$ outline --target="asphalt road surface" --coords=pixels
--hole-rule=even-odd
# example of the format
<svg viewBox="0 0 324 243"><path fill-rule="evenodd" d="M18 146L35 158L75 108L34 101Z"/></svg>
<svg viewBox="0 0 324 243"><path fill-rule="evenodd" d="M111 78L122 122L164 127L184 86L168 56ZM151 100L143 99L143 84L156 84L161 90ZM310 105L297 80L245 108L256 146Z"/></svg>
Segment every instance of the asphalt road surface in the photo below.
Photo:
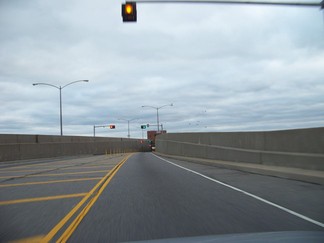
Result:
<svg viewBox="0 0 324 243"><path fill-rule="evenodd" d="M28 164L6 163L0 166L0 217L0 232L1 242L27 238L44 242L48 241L89 242L116 242L172 238L243 233L290 231L324 231L324 186L320 185L226 169L162 158L150 153L137 153L128 155L100 156L61 159L45 161L32 161Z"/></svg>

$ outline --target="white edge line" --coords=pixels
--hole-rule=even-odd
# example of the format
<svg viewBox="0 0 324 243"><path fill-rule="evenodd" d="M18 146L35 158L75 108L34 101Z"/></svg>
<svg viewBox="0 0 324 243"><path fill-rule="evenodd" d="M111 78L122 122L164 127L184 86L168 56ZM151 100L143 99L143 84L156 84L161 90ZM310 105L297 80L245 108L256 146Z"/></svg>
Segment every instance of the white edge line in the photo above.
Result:
<svg viewBox="0 0 324 243"><path fill-rule="evenodd" d="M209 177L193 170L184 167L169 161L156 155L152 153L154 156L168 163L173 165L190 172L200 176L204 178L217 183L234 190L242 193L253 198L263 202L267 204L282 210L302 219L317 225L324 228L324 223L314 220L308 217L291 210L274 203L255 195L235 187Z"/></svg>

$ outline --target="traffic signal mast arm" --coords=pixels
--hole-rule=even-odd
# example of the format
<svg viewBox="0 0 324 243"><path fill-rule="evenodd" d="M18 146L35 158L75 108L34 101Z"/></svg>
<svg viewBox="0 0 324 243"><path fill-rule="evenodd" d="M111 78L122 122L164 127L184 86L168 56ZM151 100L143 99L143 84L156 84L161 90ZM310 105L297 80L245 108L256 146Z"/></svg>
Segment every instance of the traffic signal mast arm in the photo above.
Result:
<svg viewBox="0 0 324 243"><path fill-rule="evenodd" d="M320 2L298 2L276 1L249 1L221 0L134 0L136 1L126 2L125 6L125 10L127 13L127 8L129 13L132 12L130 6L135 6L135 15L136 13L136 3L184 3L215 4L243 4L264 5L273 5L294 6L300 6L319 7L324 8L324 0Z"/></svg>
<svg viewBox="0 0 324 243"><path fill-rule="evenodd" d="M295 6L314 6L312 7L318 6L322 8L323 10L324 6L324 0L321 2L295 2L275 1L242 1L228 0L230 1L224 0L155 0L136 0L135 3L196 3L217 4L243 4L264 5L274 5Z"/></svg>
<svg viewBox="0 0 324 243"><path fill-rule="evenodd" d="M320 2L295 2L273 1L242 1L228 0L230 1L224 0L200 0L202 1L196 0L137 0L135 1L127 2L124 4L122 4L122 14L123 22L137 22L137 16L136 3L184 3L188 4L192 3L207 4L238 4L261 5L270 5L291 6L314 7L319 7L324 10L324 0Z"/></svg>
<svg viewBox="0 0 324 243"><path fill-rule="evenodd" d="M108 127L110 125L95 125L94 127L96 128L103 127Z"/></svg>
<svg viewBox="0 0 324 243"><path fill-rule="evenodd" d="M103 128L108 127L111 129L115 129L115 125L94 125L94 128L99 128L99 127Z"/></svg>

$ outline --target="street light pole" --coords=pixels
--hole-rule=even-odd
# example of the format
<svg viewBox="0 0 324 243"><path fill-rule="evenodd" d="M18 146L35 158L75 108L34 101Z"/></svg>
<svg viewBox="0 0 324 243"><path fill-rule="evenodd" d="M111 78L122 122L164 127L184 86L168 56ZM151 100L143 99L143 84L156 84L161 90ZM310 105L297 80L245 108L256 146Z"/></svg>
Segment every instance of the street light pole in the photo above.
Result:
<svg viewBox="0 0 324 243"><path fill-rule="evenodd" d="M156 111L157 109L157 121L158 133L159 131L159 127L160 129L159 122L159 111L158 113L159 108L157 107Z"/></svg>
<svg viewBox="0 0 324 243"><path fill-rule="evenodd" d="M60 96L60 133L62 137L63 135L63 128L62 113L62 88L63 87L59 86Z"/></svg>
<svg viewBox="0 0 324 243"><path fill-rule="evenodd" d="M157 110L157 121L158 133L160 128L159 121L159 109L160 109L167 106L173 106L173 103L169 104L167 104L159 107L149 106L142 106L142 108L147 107L152 108Z"/></svg>
<svg viewBox="0 0 324 243"><path fill-rule="evenodd" d="M136 118L132 118L134 119L117 119L120 120L127 121L128 125L128 133L127 137L130 138L130 122L138 119Z"/></svg>
<svg viewBox="0 0 324 243"><path fill-rule="evenodd" d="M46 83L33 83L33 86L40 85L45 85L53 87L59 90L60 96L60 135L63 136L63 126L62 109L62 89L68 86L78 82L89 82L89 80L76 80L78 81L74 81L67 84L62 87L63 86L57 86L52 84Z"/></svg>

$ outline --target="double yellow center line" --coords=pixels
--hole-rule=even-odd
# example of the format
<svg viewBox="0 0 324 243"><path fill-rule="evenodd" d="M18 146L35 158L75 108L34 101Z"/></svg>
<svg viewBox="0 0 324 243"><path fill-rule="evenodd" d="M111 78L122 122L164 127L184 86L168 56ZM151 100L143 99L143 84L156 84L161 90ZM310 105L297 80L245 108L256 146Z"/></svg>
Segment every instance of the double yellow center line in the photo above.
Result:
<svg viewBox="0 0 324 243"><path fill-rule="evenodd" d="M78 226L82 220L86 215L96 201L107 186L113 177L125 162L130 158L132 154L130 154L121 161L110 171L101 179L89 193L87 193L85 197L65 216L46 236L44 236L40 242L44 243L46 242L50 242L68 221L70 221L74 215L78 212L79 213L70 224L56 242L66 242Z"/></svg>

